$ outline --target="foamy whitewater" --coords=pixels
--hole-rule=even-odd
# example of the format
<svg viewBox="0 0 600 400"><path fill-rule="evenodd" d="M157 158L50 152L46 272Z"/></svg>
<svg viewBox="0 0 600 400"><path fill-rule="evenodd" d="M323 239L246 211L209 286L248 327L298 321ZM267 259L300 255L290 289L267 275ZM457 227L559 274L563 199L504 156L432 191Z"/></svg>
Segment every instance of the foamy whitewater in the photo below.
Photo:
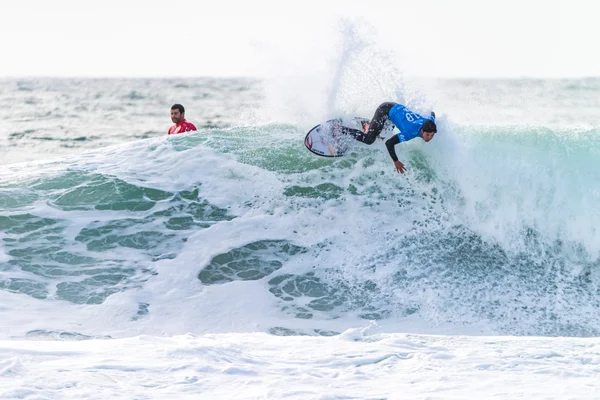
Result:
<svg viewBox="0 0 600 400"><path fill-rule="evenodd" d="M362 61L369 46L352 41L326 75L243 79L7 79L0 81L0 390L1 399L188 399L206 398L267 399L433 399L504 398L569 399L598 398L600 363L600 188L600 80L490 80L412 81L384 65L367 65ZM436 111L439 131L431 143L415 140L396 147L408 171L397 175L381 140L370 146L356 142L348 156L334 160L316 156L303 148L304 134L314 125L338 114L371 117L379 102L399 101L421 112ZM197 132L168 137L170 104L184 103L187 118L199 127Z"/></svg>

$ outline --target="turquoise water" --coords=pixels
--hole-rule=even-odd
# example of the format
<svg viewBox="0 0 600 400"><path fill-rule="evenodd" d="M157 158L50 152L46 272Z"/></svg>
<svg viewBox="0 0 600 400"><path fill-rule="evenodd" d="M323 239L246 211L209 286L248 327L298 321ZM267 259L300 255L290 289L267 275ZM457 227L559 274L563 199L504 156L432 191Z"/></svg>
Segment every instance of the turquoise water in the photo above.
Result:
<svg viewBox="0 0 600 400"><path fill-rule="evenodd" d="M598 336L600 323L594 316L600 311L599 188L600 118L595 113L600 97L600 81L441 81L428 84L440 131L431 143L415 141L399 146L399 155L409 171L403 176L397 175L381 141L369 146L357 143L347 157L331 160L315 156L302 147L305 132L316 123L310 109L270 113L260 81L199 79L195 80L2 80L0 145L5 155L0 171L0 282L3 324L12 337L45 335L74 337L117 336L132 332L223 332L258 329L277 334L336 334L357 321L375 320L392 331L452 332L484 334ZM188 118L200 128L199 132L167 138L169 105L177 94L188 110ZM351 112L368 116L377 104L364 103ZM419 99L407 95L405 101L423 107ZM19 326L22 313L36 317ZM6 104L18 104L10 113Z"/></svg>

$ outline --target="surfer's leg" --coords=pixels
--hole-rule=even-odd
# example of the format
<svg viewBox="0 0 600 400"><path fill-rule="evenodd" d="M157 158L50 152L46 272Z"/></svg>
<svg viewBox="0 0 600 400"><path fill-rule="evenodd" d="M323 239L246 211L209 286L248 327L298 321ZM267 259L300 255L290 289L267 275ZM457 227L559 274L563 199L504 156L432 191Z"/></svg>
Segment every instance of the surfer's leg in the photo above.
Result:
<svg viewBox="0 0 600 400"><path fill-rule="evenodd" d="M372 144L376 139L384 128L385 124L389 119L389 112L393 106L397 104L393 102L385 102L380 105L376 110L374 115L370 123L368 132L364 136L363 140L357 139L367 144Z"/></svg>
<svg viewBox="0 0 600 400"><path fill-rule="evenodd" d="M350 135L359 141L369 145L373 143L379 135L385 126L385 122L389 120L389 112L393 106L397 104L393 102L387 102L381 104L376 110L374 115L369 125L369 129L366 133L363 131L346 127L341 127L342 132Z"/></svg>
<svg viewBox="0 0 600 400"><path fill-rule="evenodd" d="M364 137L366 136L365 132L357 129L349 128L351 127L340 126L339 128L338 126L339 131L343 133L351 136L357 140L363 142L364 142Z"/></svg>

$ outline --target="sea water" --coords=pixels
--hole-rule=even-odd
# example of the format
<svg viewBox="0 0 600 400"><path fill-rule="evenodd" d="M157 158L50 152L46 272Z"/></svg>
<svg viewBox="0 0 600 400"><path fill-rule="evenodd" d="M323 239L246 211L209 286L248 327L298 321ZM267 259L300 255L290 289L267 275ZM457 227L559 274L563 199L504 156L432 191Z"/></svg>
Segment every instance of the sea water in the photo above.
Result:
<svg viewBox="0 0 600 400"><path fill-rule="evenodd" d="M598 393L600 314L600 113L600 80L411 80L360 78L346 69L333 86L306 87L306 95L295 91L299 81L285 83L253 79L180 78L164 79L2 79L0 83L0 398L341 398L596 398ZM399 101L420 112L436 111L438 132L429 144L417 139L395 147L407 173L398 175L381 140L369 146L357 142L345 158L320 158L303 147L304 134L315 124L337 115L371 116L382 101ZM180 102L199 131L168 137L171 104ZM379 89L366 93L360 83L372 87L373 79L384 81Z"/></svg>

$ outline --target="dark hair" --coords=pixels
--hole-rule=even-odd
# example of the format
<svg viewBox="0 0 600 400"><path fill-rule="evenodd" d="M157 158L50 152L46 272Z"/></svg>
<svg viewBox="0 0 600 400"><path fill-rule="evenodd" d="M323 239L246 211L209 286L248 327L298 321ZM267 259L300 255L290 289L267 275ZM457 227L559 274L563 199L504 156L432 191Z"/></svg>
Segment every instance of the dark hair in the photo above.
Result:
<svg viewBox="0 0 600 400"><path fill-rule="evenodd" d="M171 110L177 109L181 112L179 113L184 113L185 111L184 107L180 104L174 104L171 108Z"/></svg>
<svg viewBox="0 0 600 400"><path fill-rule="evenodd" d="M436 133L437 131L436 123L431 120L426 120L423 124L422 128L423 132L431 132Z"/></svg>

